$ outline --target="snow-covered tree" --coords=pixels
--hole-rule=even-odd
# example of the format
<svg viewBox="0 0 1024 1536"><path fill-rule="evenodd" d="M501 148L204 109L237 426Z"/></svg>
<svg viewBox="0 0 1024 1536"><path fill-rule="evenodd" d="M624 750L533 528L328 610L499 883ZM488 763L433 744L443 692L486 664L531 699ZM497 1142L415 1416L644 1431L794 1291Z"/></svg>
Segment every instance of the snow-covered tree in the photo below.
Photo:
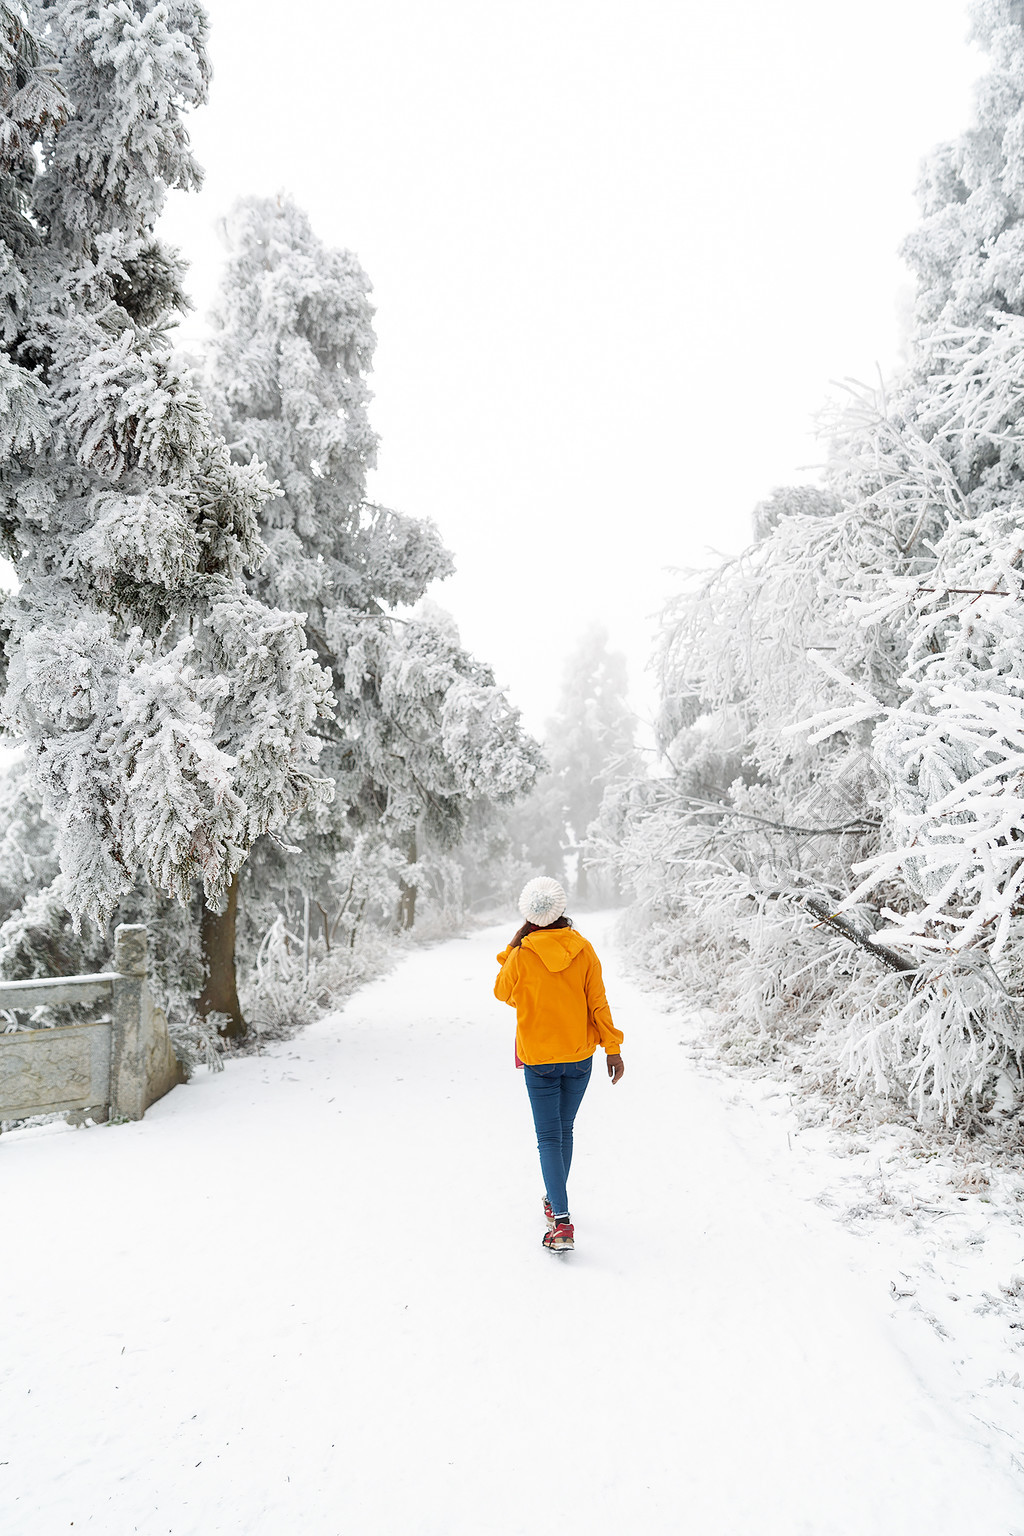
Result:
<svg viewBox="0 0 1024 1536"><path fill-rule="evenodd" d="M784 493L759 511L755 548L684 594L668 617L664 656L666 777L635 789L617 857L651 915L650 943L659 968L694 980L686 955L698 946L706 975L744 1016L749 1034L772 1048L802 1030L819 1032L819 1067L858 1086L903 1092L919 1115L976 1116L1008 1080L1021 1092L1024 917L1024 390L1024 9L1017 0L978 0L973 9L975 36L993 56L970 130L929 157L922 182L923 221L904 247L919 280L909 366L884 392L865 392L834 415L824 489Z"/></svg>
<svg viewBox="0 0 1024 1536"><path fill-rule="evenodd" d="M1024 10L1011 0L987 0L974 6L974 36L992 55L993 71L979 83L977 121L960 139L937 150L926 164L922 185L923 220L904 248L918 276L917 323L910 369L887 409L848 442L841 478L861 501L866 491L914 522L907 539L924 547L917 566L859 602L863 622L895 622L906 636L897 701L864 691L832 717L839 726L855 715L876 722L873 739L876 760L891 790L885 845L866 871L857 899L894 875L905 880L918 899L891 930L926 947L962 949L979 941L996 956L1012 941L1024 876L1024 841L1020 804L1024 718L1024 435L1022 431L1024 336Z"/></svg>
<svg viewBox="0 0 1024 1536"><path fill-rule="evenodd" d="M208 77L205 12L191 0L30 0L0 9L0 529L19 584L4 609L7 667L2 714L40 788L44 815L57 826L60 875L51 896L78 919L109 914L137 882L189 902L197 880L215 908L228 902L234 879L254 842L330 791L315 769L319 722L329 717L329 680L308 648L297 614L265 604L244 579L264 559L258 516L271 491L261 465L231 457L193 381L170 353L167 332L185 303L181 262L153 233L168 189L195 187L201 177L184 132L184 111L204 100Z"/></svg>
<svg viewBox="0 0 1024 1536"><path fill-rule="evenodd" d="M321 768L336 784L333 803L313 806L289 825L287 849L266 839L246 875L247 901L283 907L295 891L324 897L356 835L369 828L405 854L401 916L411 924L425 848L449 848L459 839L471 807L482 798L511 799L532 781L540 758L491 672L462 648L454 623L435 605L421 601L428 585L452 570L451 558L432 524L377 505L367 498L366 477L375 460L376 439L368 423L368 379L375 344L369 281L351 252L324 247L304 214L287 199L247 198L224 223L229 251L206 372L219 424L241 464L258 454L282 492L258 513L268 557L249 585L260 600L302 610L307 638L332 679L337 711L321 728Z"/></svg>

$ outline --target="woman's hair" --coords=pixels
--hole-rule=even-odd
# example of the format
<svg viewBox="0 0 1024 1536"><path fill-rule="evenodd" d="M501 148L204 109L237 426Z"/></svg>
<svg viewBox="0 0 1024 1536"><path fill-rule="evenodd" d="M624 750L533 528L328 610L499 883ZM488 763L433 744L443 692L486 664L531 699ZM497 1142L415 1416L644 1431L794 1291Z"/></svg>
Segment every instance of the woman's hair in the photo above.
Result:
<svg viewBox="0 0 1024 1536"><path fill-rule="evenodd" d="M549 924L545 925L537 925L528 921L524 923L514 936L509 945L510 949L518 948L525 937L535 932L550 929L557 929L572 928L572 921L567 916L561 916Z"/></svg>

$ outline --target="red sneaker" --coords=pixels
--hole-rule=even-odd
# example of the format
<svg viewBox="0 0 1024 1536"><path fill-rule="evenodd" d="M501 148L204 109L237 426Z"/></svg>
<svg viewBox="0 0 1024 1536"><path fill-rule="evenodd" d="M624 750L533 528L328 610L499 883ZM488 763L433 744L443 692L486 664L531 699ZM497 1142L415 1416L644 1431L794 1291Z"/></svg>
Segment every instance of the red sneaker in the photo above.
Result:
<svg viewBox="0 0 1024 1536"><path fill-rule="evenodd" d="M574 1226L563 1218L555 1223L542 1239L543 1246L554 1252L568 1252L574 1250Z"/></svg>
<svg viewBox="0 0 1024 1536"><path fill-rule="evenodd" d="M552 1208L546 1195L543 1200L543 1209L546 1222L549 1231L553 1230L556 1224Z"/></svg>

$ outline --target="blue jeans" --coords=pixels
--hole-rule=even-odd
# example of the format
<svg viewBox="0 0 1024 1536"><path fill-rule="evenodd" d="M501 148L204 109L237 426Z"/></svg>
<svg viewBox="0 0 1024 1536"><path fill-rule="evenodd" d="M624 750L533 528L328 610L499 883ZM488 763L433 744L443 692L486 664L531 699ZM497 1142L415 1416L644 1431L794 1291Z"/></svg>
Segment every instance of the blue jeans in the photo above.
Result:
<svg viewBox="0 0 1024 1536"><path fill-rule="evenodd" d="M571 1163L573 1148L573 1121L590 1080L592 1057L582 1061L524 1066L524 1075L534 1119L546 1195L555 1216L568 1214L566 1183Z"/></svg>

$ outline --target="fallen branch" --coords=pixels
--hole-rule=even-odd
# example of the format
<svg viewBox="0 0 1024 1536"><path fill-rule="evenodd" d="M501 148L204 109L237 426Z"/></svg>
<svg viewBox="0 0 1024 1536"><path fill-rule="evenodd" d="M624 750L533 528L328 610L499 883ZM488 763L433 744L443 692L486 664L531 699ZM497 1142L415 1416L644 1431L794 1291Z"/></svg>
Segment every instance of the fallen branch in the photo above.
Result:
<svg viewBox="0 0 1024 1536"><path fill-rule="evenodd" d="M864 936L849 919L839 912L830 912L824 902L813 896L801 898L807 909L821 922L878 960L890 970L907 974L916 972L918 968L914 962L892 950Z"/></svg>

